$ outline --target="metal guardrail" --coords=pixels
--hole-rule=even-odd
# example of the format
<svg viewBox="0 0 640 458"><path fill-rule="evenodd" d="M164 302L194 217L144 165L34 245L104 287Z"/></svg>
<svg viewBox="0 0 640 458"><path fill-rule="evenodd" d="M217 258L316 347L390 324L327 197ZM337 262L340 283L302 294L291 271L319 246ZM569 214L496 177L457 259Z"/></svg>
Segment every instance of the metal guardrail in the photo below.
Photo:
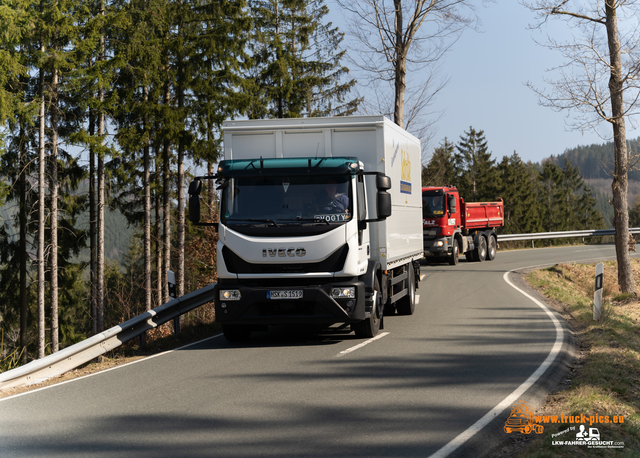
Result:
<svg viewBox="0 0 640 458"><path fill-rule="evenodd" d="M215 283L173 300L85 340L52 354L19 367L0 374L0 391L8 388L39 383L47 379L61 374L77 367L103 354L140 335L185 313L209 302L214 299Z"/></svg>
<svg viewBox="0 0 640 458"><path fill-rule="evenodd" d="M520 241L531 240L548 239L561 238L580 237L603 236L610 236L615 235L615 229L604 229L600 230L565 231L555 232L549 232L525 234L498 234L498 241ZM630 228L629 230L631 234L636 234L640 233L640 228Z"/></svg>

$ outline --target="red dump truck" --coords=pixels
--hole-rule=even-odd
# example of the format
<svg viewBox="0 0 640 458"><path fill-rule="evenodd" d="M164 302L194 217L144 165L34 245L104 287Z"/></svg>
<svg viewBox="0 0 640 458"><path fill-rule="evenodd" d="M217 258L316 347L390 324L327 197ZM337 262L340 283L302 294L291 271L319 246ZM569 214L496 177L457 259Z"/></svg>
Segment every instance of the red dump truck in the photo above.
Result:
<svg viewBox="0 0 640 458"><path fill-rule="evenodd" d="M504 204L502 199L496 202L482 202L466 203L460 196L457 187L447 185L442 187L422 187L423 216L423 235L425 256L428 260L436 258L448 258L450 265L457 265L460 254L465 254L467 261L477 261L492 260L496 257L497 243L497 235L494 229L504 224Z"/></svg>

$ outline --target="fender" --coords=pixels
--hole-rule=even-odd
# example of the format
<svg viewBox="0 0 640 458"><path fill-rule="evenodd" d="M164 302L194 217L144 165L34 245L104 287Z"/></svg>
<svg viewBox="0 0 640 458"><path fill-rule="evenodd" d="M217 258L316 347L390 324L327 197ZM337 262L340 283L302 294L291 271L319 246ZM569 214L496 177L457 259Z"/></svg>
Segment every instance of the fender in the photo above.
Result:
<svg viewBox="0 0 640 458"><path fill-rule="evenodd" d="M373 293L375 276L380 270L380 263L376 260L370 259L368 262L367 270L365 274L359 278L365 283L365 289L366 293ZM380 285L382 290L382 282L380 277L379 279Z"/></svg>
<svg viewBox="0 0 640 458"><path fill-rule="evenodd" d="M372 310L371 296L373 295L375 278L381 271L381 266L379 261L370 259L368 262L367 270L365 274L359 278L365 283L365 293L367 297L365 300L365 310ZM381 318L380 329L384 329L384 319L383 315L384 311L384 305L386 302L386 290L381 274L378 278L382 296L382 300L379 302L380 306L379 315Z"/></svg>

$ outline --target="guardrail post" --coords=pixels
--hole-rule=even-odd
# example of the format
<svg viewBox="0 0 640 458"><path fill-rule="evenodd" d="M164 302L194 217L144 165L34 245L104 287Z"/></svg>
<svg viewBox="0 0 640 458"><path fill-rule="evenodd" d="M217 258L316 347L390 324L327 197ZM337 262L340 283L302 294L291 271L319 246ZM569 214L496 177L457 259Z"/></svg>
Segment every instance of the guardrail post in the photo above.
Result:
<svg viewBox="0 0 640 458"><path fill-rule="evenodd" d="M533 248L535 248L534 244L534 240L531 240L532 249Z"/></svg>
<svg viewBox="0 0 640 458"><path fill-rule="evenodd" d="M599 321L601 317L602 300L603 286L603 263L599 263L596 266L595 287L594 298L593 320Z"/></svg>
<svg viewBox="0 0 640 458"><path fill-rule="evenodd" d="M169 294L170 297L175 299L177 296L176 291L175 278L175 274L172 270L168 270L167 275ZM180 316L176 316L173 320L174 328L174 336L180 333Z"/></svg>

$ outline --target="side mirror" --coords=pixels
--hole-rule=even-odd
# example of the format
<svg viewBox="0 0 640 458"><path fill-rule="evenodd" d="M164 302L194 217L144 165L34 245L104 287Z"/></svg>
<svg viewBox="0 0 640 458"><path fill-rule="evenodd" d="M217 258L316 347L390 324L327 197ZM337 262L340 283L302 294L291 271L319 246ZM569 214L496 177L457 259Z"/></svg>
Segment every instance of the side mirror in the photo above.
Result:
<svg viewBox="0 0 640 458"><path fill-rule="evenodd" d="M391 181L390 177L383 175L376 175L376 186L378 190L385 191L389 189L391 189Z"/></svg>
<svg viewBox="0 0 640 458"><path fill-rule="evenodd" d="M190 195L188 203L188 218L192 223L197 224L200 222L200 199L199 195Z"/></svg>
<svg viewBox="0 0 640 458"><path fill-rule="evenodd" d="M449 212L451 213L455 213L456 211L456 200L454 195L449 194L447 197Z"/></svg>
<svg viewBox="0 0 640 458"><path fill-rule="evenodd" d="M391 216L392 210L391 200L391 196L388 192L384 191L378 191L376 196L377 212L377 219L380 220L386 219L387 217Z"/></svg>
<svg viewBox="0 0 640 458"><path fill-rule="evenodd" d="M188 193L189 191L188 212L188 218L192 223L197 224L200 222L200 198L199 196L202 189L202 182L199 180L195 180L190 183Z"/></svg>
<svg viewBox="0 0 640 458"><path fill-rule="evenodd" d="M191 195L198 195L201 193L202 189L202 183L201 181L196 179L197 180L192 181L189 186L188 193Z"/></svg>

